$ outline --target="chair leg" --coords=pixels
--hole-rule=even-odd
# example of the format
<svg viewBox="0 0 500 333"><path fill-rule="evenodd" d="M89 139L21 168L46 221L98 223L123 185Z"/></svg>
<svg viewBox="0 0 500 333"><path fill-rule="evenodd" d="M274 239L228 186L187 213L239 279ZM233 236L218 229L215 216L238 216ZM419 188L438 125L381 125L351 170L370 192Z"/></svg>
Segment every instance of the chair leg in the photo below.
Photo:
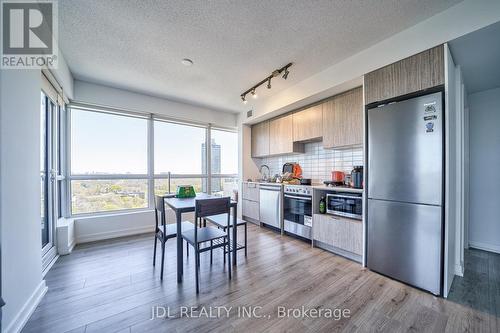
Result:
<svg viewBox="0 0 500 333"><path fill-rule="evenodd" d="M231 265L232 267L231 260L231 252L229 247L228 245L227 257L228 269L229 279L231 279L232 278L231 273ZM227 238L226 241L229 242L229 238Z"/></svg>
<svg viewBox="0 0 500 333"><path fill-rule="evenodd" d="M163 280L164 264L165 247L165 243L166 242L162 241L162 249L161 264L161 268L160 279Z"/></svg>
<svg viewBox="0 0 500 333"><path fill-rule="evenodd" d="M199 291L199 251L198 244L196 244L195 251L195 268L196 272L195 276L196 286L196 292L198 295Z"/></svg>
<svg viewBox="0 0 500 333"><path fill-rule="evenodd" d="M189 244L186 240L186 253L189 258Z"/></svg>
<svg viewBox="0 0 500 333"><path fill-rule="evenodd" d="M221 248L223 248L223 255L224 265L226 262L226 245L225 245ZM223 228L224 233L226 230L226 228Z"/></svg>
<svg viewBox="0 0 500 333"><path fill-rule="evenodd" d="M153 266L155 266L156 253L157 249L157 237L155 232L154 248L153 257Z"/></svg>
<svg viewBox="0 0 500 333"><path fill-rule="evenodd" d="M244 230L245 246L245 257L247 257L247 244L248 246L247 241L247 226L246 222L244 226Z"/></svg>
<svg viewBox="0 0 500 333"><path fill-rule="evenodd" d="M213 248L212 250L213 244L213 240L210 240L210 248L211 246L210 253L210 265L214 264L213 263Z"/></svg>

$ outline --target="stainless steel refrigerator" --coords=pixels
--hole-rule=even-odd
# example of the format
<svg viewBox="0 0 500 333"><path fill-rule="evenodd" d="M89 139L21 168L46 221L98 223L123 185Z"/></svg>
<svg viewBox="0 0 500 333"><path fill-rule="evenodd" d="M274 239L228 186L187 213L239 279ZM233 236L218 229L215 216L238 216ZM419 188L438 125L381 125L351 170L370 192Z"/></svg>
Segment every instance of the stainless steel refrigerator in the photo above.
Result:
<svg viewBox="0 0 500 333"><path fill-rule="evenodd" d="M369 109L367 110L368 144L367 189L368 193L367 226L367 265L370 269L437 295L441 294L442 282L443 258L444 148L444 123L443 96L442 91Z"/></svg>

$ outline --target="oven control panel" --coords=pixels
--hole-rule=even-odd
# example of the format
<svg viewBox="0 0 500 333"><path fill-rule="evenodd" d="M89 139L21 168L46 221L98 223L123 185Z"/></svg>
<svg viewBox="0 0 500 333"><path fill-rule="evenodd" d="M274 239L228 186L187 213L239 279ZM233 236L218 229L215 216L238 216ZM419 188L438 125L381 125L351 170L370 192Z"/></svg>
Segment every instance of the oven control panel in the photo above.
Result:
<svg viewBox="0 0 500 333"><path fill-rule="evenodd" d="M312 188L308 186L296 185L285 185L284 188L284 193L302 195L311 196L312 194Z"/></svg>

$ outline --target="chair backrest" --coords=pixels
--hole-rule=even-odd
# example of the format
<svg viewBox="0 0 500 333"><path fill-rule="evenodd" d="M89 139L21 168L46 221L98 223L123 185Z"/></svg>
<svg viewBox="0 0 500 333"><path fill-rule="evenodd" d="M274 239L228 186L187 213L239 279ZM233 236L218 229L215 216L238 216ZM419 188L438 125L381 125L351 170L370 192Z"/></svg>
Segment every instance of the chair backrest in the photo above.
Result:
<svg viewBox="0 0 500 333"><path fill-rule="evenodd" d="M166 224L165 215L165 205L164 200L166 196L160 196L156 195L155 198L155 217L156 229L157 227L158 229L159 225L164 225Z"/></svg>
<svg viewBox="0 0 500 333"><path fill-rule="evenodd" d="M197 233L198 225L201 225L201 219L208 216L223 214L227 214L227 224L228 238L229 236L230 210L230 197L222 197L220 198L200 199L195 201L195 226L194 231L195 243L197 243Z"/></svg>
<svg viewBox="0 0 500 333"><path fill-rule="evenodd" d="M200 199L195 201L195 218L201 218L209 216L223 214L225 213L230 214L230 197L223 197L221 198Z"/></svg>

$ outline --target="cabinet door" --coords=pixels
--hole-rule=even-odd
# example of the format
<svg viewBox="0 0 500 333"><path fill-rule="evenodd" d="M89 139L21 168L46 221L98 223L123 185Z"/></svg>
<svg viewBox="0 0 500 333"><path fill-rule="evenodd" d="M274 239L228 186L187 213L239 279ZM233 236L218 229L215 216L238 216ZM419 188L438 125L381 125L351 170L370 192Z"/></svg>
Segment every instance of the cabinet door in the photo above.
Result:
<svg viewBox="0 0 500 333"><path fill-rule="evenodd" d="M362 255L362 223L361 221L335 216L319 214L315 214L313 224L313 239L342 250L357 254L358 255Z"/></svg>
<svg viewBox="0 0 500 333"><path fill-rule="evenodd" d="M244 182L242 188L242 199L244 199L254 201L259 201L259 184L250 182Z"/></svg>
<svg viewBox="0 0 500 333"><path fill-rule="evenodd" d="M282 154L293 152L293 122L292 115L289 115L277 118L271 120L269 126L270 137L269 142L269 151L271 155Z"/></svg>
<svg viewBox="0 0 500 333"><path fill-rule="evenodd" d="M359 145L363 145L363 103L362 86L339 95L324 103L323 112L323 146L326 148L336 148Z"/></svg>
<svg viewBox="0 0 500 333"><path fill-rule="evenodd" d="M259 213L259 202L244 200L246 199L242 200L242 214L243 216L251 218L257 221L259 221L260 218Z"/></svg>
<svg viewBox="0 0 500 333"><path fill-rule="evenodd" d="M443 44L435 47L366 74L364 78L365 86L365 104L382 101L444 84L444 51Z"/></svg>
<svg viewBox="0 0 500 333"><path fill-rule="evenodd" d="M251 137L252 144L251 149L252 153L252 157L261 157L269 155L269 133L270 135L269 121L265 121L260 123L259 123L252 126Z"/></svg>
<svg viewBox="0 0 500 333"><path fill-rule="evenodd" d="M322 104L300 111L293 114L293 141L309 141L321 138L323 129L322 126Z"/></svg>

